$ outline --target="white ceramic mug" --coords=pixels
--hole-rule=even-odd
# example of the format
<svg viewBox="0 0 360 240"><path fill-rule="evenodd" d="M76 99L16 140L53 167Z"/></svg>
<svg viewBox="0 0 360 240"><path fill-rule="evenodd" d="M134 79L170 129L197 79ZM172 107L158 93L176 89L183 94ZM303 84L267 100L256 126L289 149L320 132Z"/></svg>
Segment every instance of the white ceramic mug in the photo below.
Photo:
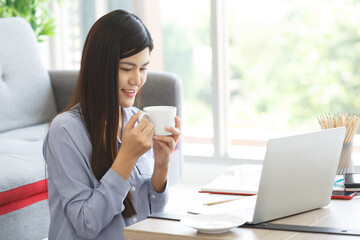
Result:
<svg viewBox="0 0 360 240"><path fill-rule="evenodd" d="M142 113L139 118L139 121L141 121L143 117L147 117L149 121L153 124L154 130L154 135L161 136L165 136L173 134L167 131L166 131L165 127L169 126L171 127L175 127L175 120L177 108L172 106L152 106L150 107L146 107L144 108Z"/></svg>

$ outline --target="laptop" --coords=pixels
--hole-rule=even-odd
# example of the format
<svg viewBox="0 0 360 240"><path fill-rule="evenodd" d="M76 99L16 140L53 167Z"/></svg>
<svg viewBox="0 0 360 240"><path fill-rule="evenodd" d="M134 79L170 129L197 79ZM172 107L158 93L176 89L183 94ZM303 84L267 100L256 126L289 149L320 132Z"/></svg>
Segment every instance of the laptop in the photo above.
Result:
<svg viewBox="0 0 360 240"><path fill-rule="evenodd" d="M344 142L346 127L328 129L310 133L280 138L269 140L261 174L258 192L257 196L247 197L246 198L222 204L221 208L229 210L229 213L239 215L245 218L248 224L257 224L323 207L329 204L343 143Z"/></svg>

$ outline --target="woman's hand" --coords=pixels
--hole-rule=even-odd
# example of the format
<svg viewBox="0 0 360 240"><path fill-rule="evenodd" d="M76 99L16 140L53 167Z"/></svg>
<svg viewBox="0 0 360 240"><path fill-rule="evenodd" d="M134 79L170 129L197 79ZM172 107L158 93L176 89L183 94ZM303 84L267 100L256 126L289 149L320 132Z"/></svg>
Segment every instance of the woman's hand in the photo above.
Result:
<svg viewBox="0 0 360 240"><path fill-rule="evenodd" d="M126 125L125 125L122 136L122 144L120 149L112 166L113 169L121 175L124 179L128 180L128 179L135 164L139 157L149 150L153 147L153 134L154 136L153 124L149 122L146 118L143 118L135 128L135 123L136 123L142 111L139 111L131 117Z"/></svg>
<svg viewBox="0 0 360 240"><path fill-rule="evenodd" d="M166 136L154 136L154 141L153 148L155 157L155 161L154 172L152 178L152 183L154 188L157 192L161 192L164 190L167 177L168 167L169 169L170 158L171 154L175 148L179 140L180 134L180 129L181 123L180 118L176 116L175 119L175 127L168 127L165 129L173 134Z"/></svg>
<svg viewBox="0 0 360 240"><path fill-rule="evenodd" d="M128 156L133 156L137 159L142 155L153 147L153 143L152 139L154 135L153 125L147 118L143 118L135 128L135 123L137 122L140 115L142 111L139 111L131 117L128 122L125 126L122 136L122 145L120 150L123 150L127 152Z"/></svg>
<svg viewBox="0 0 360 240"><path fill-rule="evenodd" d="M164 166L169 164L170 156L173 151L175 148L180 136L180 127L181 123L180 118L176 116L175 119L175 127L167 127L166 129L167 131L172 133L171 135L167 136L154 136L154 145L155 163L160 167Z"/></svg>

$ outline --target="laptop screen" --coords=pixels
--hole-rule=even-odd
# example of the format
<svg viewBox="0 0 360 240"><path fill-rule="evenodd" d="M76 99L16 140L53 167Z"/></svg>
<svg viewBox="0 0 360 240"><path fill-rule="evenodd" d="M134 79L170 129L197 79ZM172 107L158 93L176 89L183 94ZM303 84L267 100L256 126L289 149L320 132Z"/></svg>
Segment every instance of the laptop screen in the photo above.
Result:
<svg viewBox="0 0 360 240"><path fill-rule="evenodd" d="M257 198L255 208L253 223L255 224L291 215L325 206L330 202L332 189L340 156L345 135L345 127L328 129L310 133L287 137L269 140L263 166Z"/></svg>

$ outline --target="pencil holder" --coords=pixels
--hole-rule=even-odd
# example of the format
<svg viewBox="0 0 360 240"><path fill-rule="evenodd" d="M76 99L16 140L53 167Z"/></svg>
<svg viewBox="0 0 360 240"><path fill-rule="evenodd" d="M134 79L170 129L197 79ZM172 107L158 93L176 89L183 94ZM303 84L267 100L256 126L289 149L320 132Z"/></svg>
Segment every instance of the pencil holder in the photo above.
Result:
<svg viewBox="0 0 360 240"><path fill-rule="evenodd" d="M344 143L343 145L339 163L337 170L337 175L342 175L346 173L352 172L353 168L352 156L353 148L353 143L351 142L349 143Z"/></svg>
<svg viewBox="0 0 360 240"><path fill-rule="evenodd" d="M342 175L353 171L353 163L352 159L353 145L353 141L357 131L360 121L360 116L357 114L339 113L333 116L329 114L325 114L322 116L318 117L318 121L322 129L326 129L340 127L346 127L346 132L341 154L337 171L337 175Z"/></svg>

